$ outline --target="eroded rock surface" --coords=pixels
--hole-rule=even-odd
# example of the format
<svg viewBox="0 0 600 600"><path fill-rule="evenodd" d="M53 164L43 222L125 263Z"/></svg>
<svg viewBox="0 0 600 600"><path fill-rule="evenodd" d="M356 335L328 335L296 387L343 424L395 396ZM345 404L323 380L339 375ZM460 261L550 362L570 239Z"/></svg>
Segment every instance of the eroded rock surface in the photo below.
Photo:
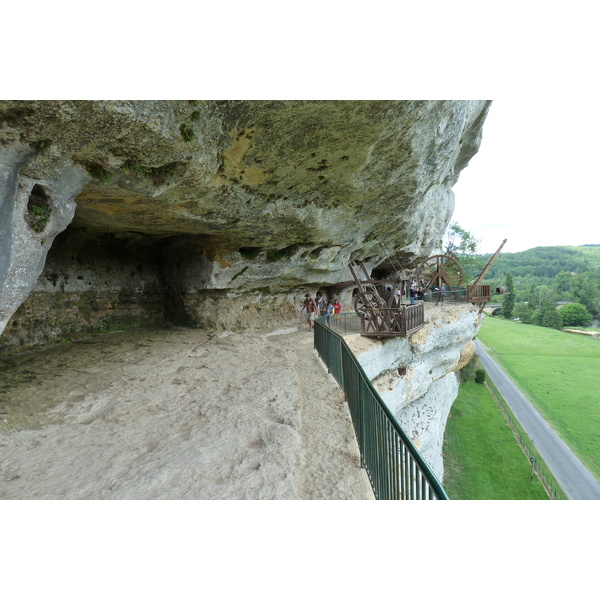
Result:
<svg viewBox="0 0 600 600"><path fill-rule="evenodd" d="M442 449L445 426L452 404L456 398L459 384L458 370L466 365L475 352L473 340L483 318L478 307L471 305L454 305L438 306L426 304L425 317L425 327L406 338L392 338L381 341L354 335L348 339L348 343L381 397L428 463L440 481L443 477ZM399 366L406 369L405 374L399 374Z"/></svg>
<svg viewBox="0 0 600 600"><path fill-rule="evenodd" d="M99 330L124 322L152 323L158 314L167 321L221 328L255 327L266 316L259 311L268 306L273 314L290 315L301 291L322 287L343 291L351 278L347 265L353 259L365 260L369 269L381 263L390 252L407 264L428 255L443 233L454 208L452 185L478 148L489 101L1 101L0 106L0 284L0 332L33 290L34 296L14 318L2 340L6 346L19 347L38 342L35 335L51 339L85 330ZM56 323L42 335L36 326L50 307ZM71 306L70 314L60 324L58 307Z"/></svg>

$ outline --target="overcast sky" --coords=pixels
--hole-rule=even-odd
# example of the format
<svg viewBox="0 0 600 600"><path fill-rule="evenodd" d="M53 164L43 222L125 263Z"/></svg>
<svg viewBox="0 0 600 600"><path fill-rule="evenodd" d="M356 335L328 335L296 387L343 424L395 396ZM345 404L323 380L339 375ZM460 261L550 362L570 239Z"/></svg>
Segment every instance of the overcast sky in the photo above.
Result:
<svg viewBox="0 0 600 600"><path fill-rule="evenodd" d="M479 251L485 253L494 252L506 237L503 252L517 252L538 246L600 244L600 197L596 175L599 169L600 117L591 98L544 97L529 99L518 95L493 101L483 128L483 138L479 151L462 172L454 190L456 202L453 219L480 240Z"/></svg>

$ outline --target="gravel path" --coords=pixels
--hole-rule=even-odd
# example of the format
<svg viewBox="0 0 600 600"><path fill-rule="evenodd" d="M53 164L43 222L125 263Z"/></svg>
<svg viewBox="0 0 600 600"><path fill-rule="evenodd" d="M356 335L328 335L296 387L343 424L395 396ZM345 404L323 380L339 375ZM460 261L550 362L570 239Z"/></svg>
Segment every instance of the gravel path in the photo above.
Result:
<svg viewBox="0 0 600 600"><path fill-rule="evenodd" d="M197 330L179 329L120 332L0 358L0 499L373 499L366 472L360 468L358 450L342 392L316 355L310 331L290 329L258 334L225 332L213 335Z"/></svg>

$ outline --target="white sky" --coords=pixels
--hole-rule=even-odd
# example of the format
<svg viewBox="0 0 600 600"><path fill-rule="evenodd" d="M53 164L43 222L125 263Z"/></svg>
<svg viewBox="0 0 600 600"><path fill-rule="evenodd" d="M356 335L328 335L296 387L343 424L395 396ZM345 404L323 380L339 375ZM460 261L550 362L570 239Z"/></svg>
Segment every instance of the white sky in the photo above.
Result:
<svg viewBox="0 0 600 600"><path fill-rule="evenodd" d="M600 139L600 117L593 97L577 97L574 93L571 98L548 96L533 100L521 97L501 98L493 102L484 125L482 142L479 151L462 172L454 190L456 201L453 219L480 240L479 252L493 253L506 237L503 252L517 252L538 246L600 244L600 198L596 176L600 162L598 143Z"/></svg>

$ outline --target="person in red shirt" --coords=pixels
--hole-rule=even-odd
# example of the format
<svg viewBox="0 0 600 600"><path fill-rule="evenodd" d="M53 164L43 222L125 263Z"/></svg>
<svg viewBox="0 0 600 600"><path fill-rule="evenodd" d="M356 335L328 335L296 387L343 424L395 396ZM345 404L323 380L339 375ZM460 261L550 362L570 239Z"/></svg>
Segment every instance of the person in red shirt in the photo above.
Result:
<svg viewBox="0 0 600 600"><path fill-rule="evenodd" d="M340 320L340 315L342 307L337 298L335 298L333 303L334 313L334 324L338 324L339 326Z"/></svg>

